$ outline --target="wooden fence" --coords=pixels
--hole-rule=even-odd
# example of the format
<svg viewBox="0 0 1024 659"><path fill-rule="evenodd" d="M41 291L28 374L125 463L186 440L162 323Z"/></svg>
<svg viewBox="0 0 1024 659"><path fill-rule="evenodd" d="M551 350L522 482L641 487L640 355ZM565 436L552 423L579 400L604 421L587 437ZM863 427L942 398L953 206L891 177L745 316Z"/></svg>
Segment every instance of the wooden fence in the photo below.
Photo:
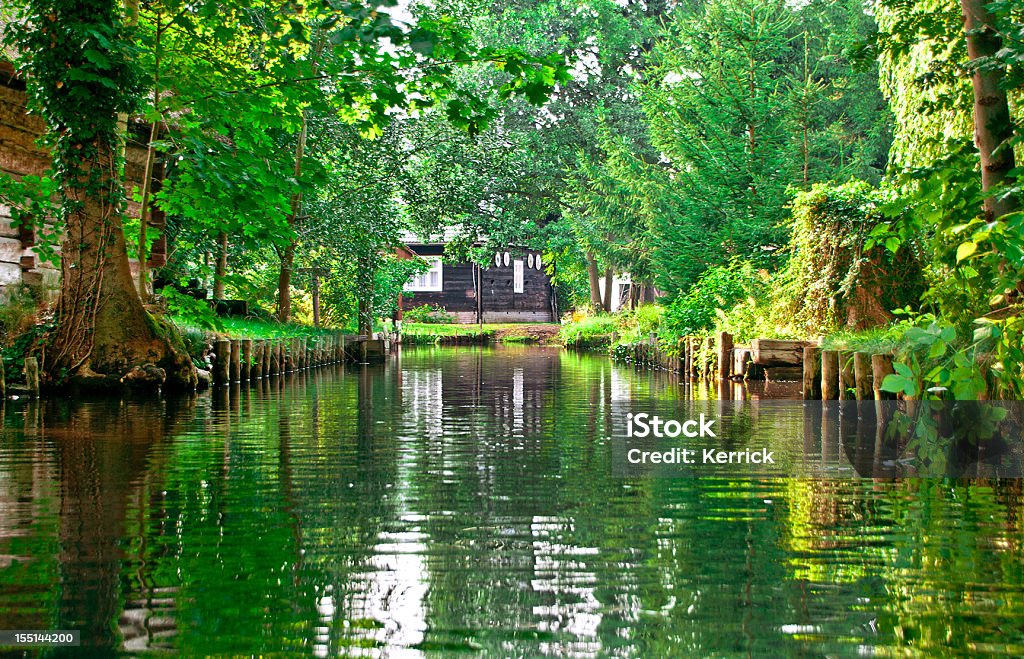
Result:
<svg viewBox="0 0 1024 659"><path fill-rule="evenodd" d="M882 400L896 397L880 388L885 376L894 373L892 354L837 350L822 350L816 342L767 339L754 339L749 346L735 345L731 335L723 332L716 337L682 337L673 350L666 349L652 336L649 340L618 348L613 354L618 358L635 363L672 371L688 379L749 380L800 381L804 400Z"/></svg>

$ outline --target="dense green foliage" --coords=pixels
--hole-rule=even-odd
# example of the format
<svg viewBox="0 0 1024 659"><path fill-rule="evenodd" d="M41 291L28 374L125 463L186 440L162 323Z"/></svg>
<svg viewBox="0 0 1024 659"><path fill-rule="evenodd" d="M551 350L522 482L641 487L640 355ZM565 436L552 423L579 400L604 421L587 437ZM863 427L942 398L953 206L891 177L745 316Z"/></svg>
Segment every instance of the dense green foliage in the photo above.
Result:
<svg viewBox="0 0 1024 659"><path fill-rule="evenodd" d="M631 312L618 321L601 315L564 331L567 342L657 332L670 342L685 334L730 331L740 340L761 336L810 336L901 327L909 361L938 350L907 328L941 336L951 360L934 373L917 358L918 390L970 380L1004 394L1018 390L1022 371L1015 347L1024 265L1019 181L1006 159L1023 149L1016 127L1024 84L1022 17L1012 2L988 3L984 29L964 33L962 2L883 0L868 7L858 0L710 0L683 2L528 0L422 2L404 8L351 2L271 7L229 2L191 4L162 0L140 4L126 19L107 6L106 27L93 32L69 18L6 38L26 54L20 68L31 82L84 75L110 98L102 126L74 117L74 99L31 84L35 108L46 116L59 155L94 131L108 141L120 139L108 117L125 110L156 124L151 145L166 175L160 191L134 190L135 198L167 215L171 253L159 277L170 309L212 326L219 321L183 292L189 288L245 299L280 317L311 323L315 296L323 324L367 328L391 313L404 283L422 264L393 256L403 232L446 236L446 259L484 262L511 244L541 251L563 310L608 311L621 302L628 311L660 294L664 313L650 324ZM0 185L4 199L20 198L21 217L41 212L51 183L44 177ZM105 45L73 55L70 75L55 63L63 51L46 49L51 28ZM982 84L1009 98L1002 128L980 114L972 93ZM599 283L629 273L628 300L611 300ZM132 217L128 241L139 254L155 239ZM23 16L40 16L63 0L31 0ZM970 354L970 377L956 364Z"/></svg>

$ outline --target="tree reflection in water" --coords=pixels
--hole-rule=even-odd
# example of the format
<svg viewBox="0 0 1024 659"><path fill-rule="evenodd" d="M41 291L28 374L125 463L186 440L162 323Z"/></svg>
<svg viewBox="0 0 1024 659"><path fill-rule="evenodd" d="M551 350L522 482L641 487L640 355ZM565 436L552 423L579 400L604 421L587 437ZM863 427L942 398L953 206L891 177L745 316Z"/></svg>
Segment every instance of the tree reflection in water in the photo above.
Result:
<svg viewBox="0 0 1024 659"><path fill-rule="evenodd" d="M77 628L92 648L131 652L165 647L183 655L285 654L346 655L482 651L495 655L831 654L986 651L1016 654L1024 645L1024 601L1020 480L886 480L612 477L609 436L638 408L683 415L687 396L706 397L709 388L684 386L665 373L635 372L599 358L537 348L498 349L456 348L411 350L383 365L319 370L193 398L144 401L7 403L0 446L0 628ZM845 458L863 466L887 459L871 446L846 443L848 428L812 410L775 417L754 399L777 393L747 389L735 414L758 419L776 435L790 435L802 461L821 464Z"/></svg>

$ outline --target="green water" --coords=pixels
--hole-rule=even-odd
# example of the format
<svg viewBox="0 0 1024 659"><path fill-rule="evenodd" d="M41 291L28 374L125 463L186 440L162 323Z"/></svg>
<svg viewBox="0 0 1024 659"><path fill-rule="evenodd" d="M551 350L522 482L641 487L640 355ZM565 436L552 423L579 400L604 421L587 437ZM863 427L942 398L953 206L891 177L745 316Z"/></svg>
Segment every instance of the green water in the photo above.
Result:
<svg viewBox="0 0 1024 659"><path fill-rule="evenodd" d="M1020 481L613 478L609 434L623 408L678 404L686 389L665 373L638 373L602 359L545 349L413 349L379 367L325 369L243 389L160 401L7 402L0 437L0 629L79 629L85 646L71 653L135 653L164 650L178 655L433 656L828 656L932 654L1024 654L1024 491ZM801 435L800 418L784 418L770 426L773 433ZM793 394L777 386L747 397Z"/></svg>

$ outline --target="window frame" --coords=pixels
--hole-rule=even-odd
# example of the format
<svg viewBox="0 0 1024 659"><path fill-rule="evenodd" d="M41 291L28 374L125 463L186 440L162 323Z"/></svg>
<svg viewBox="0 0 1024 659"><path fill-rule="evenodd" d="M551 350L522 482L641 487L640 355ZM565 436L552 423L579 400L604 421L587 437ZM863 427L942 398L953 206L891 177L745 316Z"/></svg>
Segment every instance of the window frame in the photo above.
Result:
<svg viewBox="0 0 1024 659"><path fill-rule="evenodd" d="M430 265L430 269L421 274L415 275L403 286L403 290L409 292L443 292L444 286L444 279L443 274L444 266L442 256L420 256L419 258L426 262ZM430 284L430 276L436 272L437 276L437 284Z"/></svg>

